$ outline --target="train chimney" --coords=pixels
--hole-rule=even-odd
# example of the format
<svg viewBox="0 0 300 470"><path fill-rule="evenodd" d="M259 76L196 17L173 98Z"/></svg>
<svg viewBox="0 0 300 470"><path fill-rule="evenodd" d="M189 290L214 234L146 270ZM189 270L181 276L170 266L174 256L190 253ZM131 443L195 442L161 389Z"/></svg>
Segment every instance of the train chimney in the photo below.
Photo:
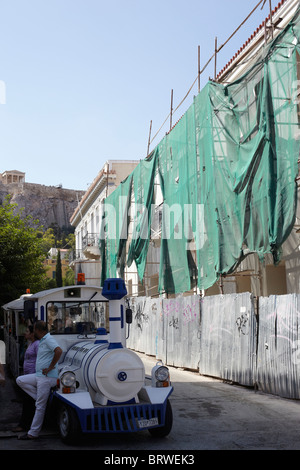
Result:
<svg viewBox="0 0 300 470"><path fill-rule="evenodd" d="M109 278L104 281L102 295L109 300L109 313L110 335L110 342L108 348L109 349L123 348L122 341L122 329L124 326L125 319L124 314L124 308L122 298L127 294L127 290L123 279L115 278Z"/></svg>

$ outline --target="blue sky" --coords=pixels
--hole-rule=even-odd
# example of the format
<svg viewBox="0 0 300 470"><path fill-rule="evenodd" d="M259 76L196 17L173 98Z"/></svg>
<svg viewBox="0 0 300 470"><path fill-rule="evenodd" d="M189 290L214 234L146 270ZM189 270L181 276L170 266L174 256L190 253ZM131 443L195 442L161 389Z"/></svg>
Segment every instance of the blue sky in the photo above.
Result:
<svg viewBox="0 0 300 470"><path fill-rule="evenodd" d="M259 2L259 0L108 0L0 0L0 80L5 86L5 103L0 103L0 172L7 170L18 170L26 172L26 182L48 185L59 185L71 189L86 190L108 159L140 160L146 157L150 120L153 137L169 113L172 88L175 109L197 77L198 44L201 48L201 67L213 53L216 36L221 45ZM269 14L268 0L262 11L260 6L238 33L223 49L218 58L218 72ZM188 98L173 117L173 124L187 110L198 91L196 83ZM214 72L213 61L201 78L202 87ZM168 122L152 143L150 150L157 145L168 128ZM272 8L280 1L272 0Z"/></svg>

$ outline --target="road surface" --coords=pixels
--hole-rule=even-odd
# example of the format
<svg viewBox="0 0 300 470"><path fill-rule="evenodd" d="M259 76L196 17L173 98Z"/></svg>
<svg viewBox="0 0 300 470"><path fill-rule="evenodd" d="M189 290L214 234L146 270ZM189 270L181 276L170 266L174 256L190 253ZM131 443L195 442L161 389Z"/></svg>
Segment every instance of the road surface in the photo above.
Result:
<svg viewBox="0 0 300 470"><path fill-rule="evenodd" d="M18 422L21 406L18 402L18 390L13 381L8 377L6 386L0 389L0 450L101 450L102 463L124 464L124 462L112 462L123 455L133 458L137 451L141 452L145 464L150 455L176 454L180 458L189 458L183 464L193 464L197 451L206 450L300 450L300 402L261 393L251 389L235 385L231 385L215 379L201 376L196 372L183 370L171 367L171 379L175 390L170 398L174 417L173 428L168 437L162 439L152 438L148 431L136 434L114 435L103 435L99 437L85 439L76 446L62 444L55 428L45 426L38 441L20 441L11 430ZM147 375L156 363L154 358L140 354L145 364ZM131 466L139 466L133 461L125 462Z"/></svg>

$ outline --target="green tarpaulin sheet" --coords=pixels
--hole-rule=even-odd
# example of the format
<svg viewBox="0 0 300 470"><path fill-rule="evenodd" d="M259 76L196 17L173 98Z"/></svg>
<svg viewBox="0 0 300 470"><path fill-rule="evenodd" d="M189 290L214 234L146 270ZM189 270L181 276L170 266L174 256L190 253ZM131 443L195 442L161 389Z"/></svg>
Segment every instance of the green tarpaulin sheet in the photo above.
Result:
<svg viewBox="0 0 300 470"><path fill-rule="evenodd" d="M159 182L163 196L161 230L159 277L159 292L176 293L188 291L195 285L202 289L207 289L217 281L220 275L233 272L241 260L249 253L257 253L261 259L268 253L272 253L275 263L279 261L281 246L290 233L295 220L297 187L295 179L298 173L300 131L299 127L300 53L299 10L290 24L272 43L265 47L254 65L239 80L227 85L209 82L194 99L193 103L176 125L162 140L147 159L141 161L132 174L105 201L104 205L111 205L114 209L109 216L103 214L103 228L100 244L102 268L102 279L124 273L125 263L129 266L135 261L140 280L143 280L151 231L151 220L155 203L154 186ZM132 233L128 239L129 210L133 214ZM120 195L123 201L120 205Z"/></svg>

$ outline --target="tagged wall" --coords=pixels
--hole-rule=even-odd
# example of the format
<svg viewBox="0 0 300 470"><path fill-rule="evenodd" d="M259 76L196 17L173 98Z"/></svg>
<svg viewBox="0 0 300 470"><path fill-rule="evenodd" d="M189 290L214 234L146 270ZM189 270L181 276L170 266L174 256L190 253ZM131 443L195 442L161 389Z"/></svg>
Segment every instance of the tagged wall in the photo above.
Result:
<svg viewBox="0 0 300 470"><path fill-rule="evenodd" d="M290 294L292 295L274 296L259 299L259 331L257 361L256 379L259 389L265 392L279 395L283 397L296 399L300 399L300 355L299 351L300 341L300 294Z"/></svg>
<svg viewBox="0 0 300 470"><path fill-rule="evenodd" d="M200 335L200 296L190 296L173 299L153 299L146 297L134 297L130 299L133 315L133 322L130 328L130 335L127 341L127 346L138 351L154 356L166 363L174 366L194 369L198 369L199 365Z"/></svg>
<svg viewBox="0 0 300 470"><path fill-rule="evenodd" d="M201 298L198 296L180 297L176 299L153 299L145 297L135 297L130 299L133 315L133 322L130 328L130 335L126 345L130 348L154 356L168 365L199 370L199 374L211 376L249 386L255 386L264 392L294 399L300 399L300 324L299 318L300 308L300 294L294 294L279 296L262 297L257 301L250 292L240 294L219 295Z"/></svg>
<svg viewBox="0 0 300 470"><path fill-rule="evenodd" d="M237 294L221 295L204 298L201 304L201 331L199 372L204 375L210 375L249 386L254 384L254 368L256 356L257 320L254 309L253 296L248 293Z"/></svg>

